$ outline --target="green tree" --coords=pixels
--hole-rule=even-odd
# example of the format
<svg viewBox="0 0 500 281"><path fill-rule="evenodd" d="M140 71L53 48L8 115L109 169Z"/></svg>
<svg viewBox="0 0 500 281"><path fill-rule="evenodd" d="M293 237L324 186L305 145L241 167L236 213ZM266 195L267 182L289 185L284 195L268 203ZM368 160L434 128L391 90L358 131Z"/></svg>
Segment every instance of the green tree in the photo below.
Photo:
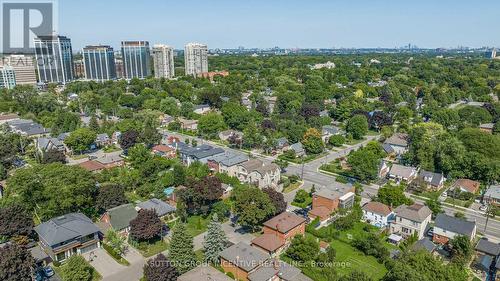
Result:
<svg viewBox="0 0 500 281"><path fill-rule="evenodd" d="M128 154L129 158L128 159L132 167L136 169L141 169L145 163L152 160L153 157L150 151L145 145L141 144L136 144L135 146L130 149L129 150Z"/></svg>
<svg viewBox="0 0 500 281"><path fill-rule="evenodd" d="M434 198L426 200L425 205L430 208L432 212L434 217L438 215L436 214L443 213L443 210L440 202L437 198Z"/></svg>
<svg viewBox="0 0 500 281"><path fill-rule="evenodd" d="M63 281L88 281L92 280L94 269L82 256L78 255L73 255L67 260L65 265L62 268L61 273Z"/></svg>
<svg viewBox="0 0 500 281"><path fill-rule="evenodd" d="M243 130L243 146L246 148L253 148L257 147L261 145L263 141L263 137L260 132L257 128L254 122L250 122L247 127Z"/></svg>
<svg viewBox="0 0 500 281"><path fill-rule="evenodd" d="M462 235L458 235L451 239L449 243L451 247L452 251L452 261L453 261L459 264L464 265L469 261L473 253L474 249L469 237Z"/></svg>
<svg viewBox="0 0 500 281"><path fill-rule="evenodd" d="M90 120L89 125L88 127L93 131L97 133L99 132L100 128L99 124L96 117L94 116L96 115L92 115L91 119Z"/></svg>
<svg viewBox="0 0 500 281"><path fill-rule="evenodd" d="M362 139L364 135L368 132L368 122L366 117L362 115L355 115L348 120L346 127L346 132L351 134L352 135L354 139Z"/></svg>
<svg viewBox="0 0 500 281"><path fill-rule="evenodd" d="M125 242L125 238L124 238L119 235L118 235L116 231L112 229L110 229L106 232L105 239L105 243L111 247L117 254L122 255L124 254L126 249L127 249L127 245Z"/></svg>
<svg viewBox="0 0 500 281"><path fill-rule="evenodd" d="M293 238L292 242L286 252L287 256L292 259L299 262L305 262L309 261L314 260L319 252L319 246L318 242L316 242L314 238L309 237L305 237L298 235Z"/></svg>
<svg viewBox="0 0 500 281"><path fill-rule="evenodd" d="M210 139L216 138L218 135L218 133L226 128L226 124L224 122L224 118L220 115L216 113L209 113L205 115L204 115L199 119L198 128L199 133L203 136Z"/></svg>
<svg viewBox="0 0 500 281"><path fill-rule="evenodd" d="M235 212L238 216L238 223L243 226L255 230L260 227L261 223L275 213L275 208L270 199L269 196L259 189L254 187L248 187L236 190L233 192L234 200L234 206Z"/></svg>
<svg viewBox="0 0 500 281"><path fill-rule="evenodd" d="M203 245L204 247L205 261L214 264L219 264L219 256L220 252L226 248L227 243L227 239L225 234L219 221L217 214L214 214L211 221L208 226L206 235L204 236L205 240Z"/></svg>
<svg viewBox="0 0 500 281"><path fill-rule="evenodd" d="M0 280L9 281L32 280L31 269L35 266L35 262L32 257L30 252L29 252L24 248L15 244L6 244L0 248Z"/></svg>
<svg viewBox="0 0 500 281"><path fill-rule="evenodd" d="M328 139L328 143L333 146L338 147L342 146L345 142L345 138L341 135L333 135Z"/></svg>
<svg viewBox="0 0 500 281"><path fill-rule="evenodd" d="M193 238L187 231L185 224L181 223L177 223L173 230L171 242L170 244L169 255L170 260L172 261L176 268L181 274L187 272L195 266L196 261L196 257L194 251Z"/></svg>
<svg viewBox="0 0 500 281"><path fill-rule="evenodd" d="M324 148L324 144L323 144L320 132L317 129L313 128L309 128L304 135L302 142L303 145L305 150L309 153L313 154L317 154L322 153Z"/></svg>
<svg viewBox="0 0 500 281"><path fill-rule="evenodd" d="M350 273L339 278L339 281L369 281L374 280L371 278L365 273L361 271L357 270L354 270L350 272Z"/></svg>
<svg viewBox="0 0 500 281"><path fill-rule="evenodd" d="M409 205L413 204L413 201L409 198L405 196L404 191L404 186L394 186L390 184L386 184L386 185L380 188L377 193L377 201L387 205L391 207L391 208L395 208L399 206L404 204Z"/></svg>
<svg viewBox="0 0 500 281"><path fill-rule="evenodd" d="M88 128L81 128L72 132L64 141L65 144L74 151L80 153L83 151L88 150L90 147L95 141L97 135L96 132L95 132Z"/></svg>

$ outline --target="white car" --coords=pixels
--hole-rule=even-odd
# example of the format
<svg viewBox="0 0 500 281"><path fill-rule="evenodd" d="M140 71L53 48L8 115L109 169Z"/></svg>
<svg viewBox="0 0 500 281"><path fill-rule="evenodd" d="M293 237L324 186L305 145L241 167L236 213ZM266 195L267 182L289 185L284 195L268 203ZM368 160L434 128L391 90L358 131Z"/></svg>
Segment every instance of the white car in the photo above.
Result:
<svg viewBox="0 0 500 281"><path fill-rule="evenodd" d="M481 211L486 211L488 207L488 206L484 204L480 206L479 209Z"/></svg>
<svg viewBox="0 0 500 281"><path fill-rule="evenodd" d="M448 196L446 191L442 193L441 196L446 198Z"/></svg>

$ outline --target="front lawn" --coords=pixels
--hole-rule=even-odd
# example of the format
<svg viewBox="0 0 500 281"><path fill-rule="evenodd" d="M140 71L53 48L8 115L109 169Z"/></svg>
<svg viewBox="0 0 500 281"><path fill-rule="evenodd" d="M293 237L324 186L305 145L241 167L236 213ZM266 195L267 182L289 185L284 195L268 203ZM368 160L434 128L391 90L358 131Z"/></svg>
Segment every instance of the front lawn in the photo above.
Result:
<svg viewBox="0 0 500 281"><path fill-rule="evenodd" d="M302 162L307 163L314 160L322 157L327 155L327 153L323 152L324 153L316 154L309 154L303 157L299 157L293 158L288 157L284 154L278 156L278 159L287 161L293 163L298 164L302 164Z"/></svg>
<svg viewBox="0 0 500 281"><path fill-rule="evenodd" d="M301 181L297 181L299 182L292 183L283 189L283 193L288 193L298 188L302 185L303 182Z"/></svg>
<svg viewBox="0 0 500 281"><path fill-rule="evenodd" d="M472 199L469 201L464 201L462 200L449 197L445 199L445 202L451 204L455 206L459 206L467 208L470 207L473 202L473 199Z"/></svg>
<svg viewBox="0 0 500 281"><path fill-rule="evenodd" d="M207 226L209 222L209 218L203 218L202 216L196 215L198 216L191 216L187 218L187 222L186 226L187 228L187 232L193 237L194 237L206 231L207 230Z"/></svg>
<svg viewBox="0 0 500 281"><path fill-rule="evenodd" d="M141 254L143 256L147 258L158 254L168 249L169 244L162 240L158 240L150 243L146 242L129 242L130 246L131 245L138 250Z"/></svg>

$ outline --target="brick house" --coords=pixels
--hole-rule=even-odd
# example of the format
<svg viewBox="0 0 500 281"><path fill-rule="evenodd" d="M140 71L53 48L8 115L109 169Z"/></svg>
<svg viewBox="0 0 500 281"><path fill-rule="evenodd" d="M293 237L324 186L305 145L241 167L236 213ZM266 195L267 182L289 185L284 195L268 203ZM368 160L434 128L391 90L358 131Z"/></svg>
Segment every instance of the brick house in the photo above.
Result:
<svg viewBox="0 0 500 281"><path fill-rule="evenodd" d="M292 239L297 235L304 235L305 231L306 221L304 218L289 212L284 212L263 223L263 232L264 234L252 240L252 246L258 247L267 252L272 256L281 252L290 244Z"/></svg>
<svg viewBox="0 0 500 281"><path fill-rule="evenodd" d="M248 275L255 270L260 266L265 263L269 256L269 255L262 251L256 248L250 246L242 242L238 243L224 250L220 254L220 264L223 269L226 273L231 272L234 277L238 280L249 280Z"/></svg>
<svg viewBox="0 0 500 281"><path fill-rule="evenodd" d="M446 215L446 214L441 213L436 216L434 229L433 236L433 241L437 243L443 244L447 244L449 240L450 240L459 235L468 236L471 242L476 234L476 223Z"/></svg>
<svg viewBox="0 0 500 281"><path fill-rule="evenodd" d="M324 187L318 190L313 194L312 203L312 208L309 212L309 217L314 220L317 216L323 222L330 218L332 213L339 208L351 208L354 202L355 193L355 188L352 186L340 184L334 187Z"/></svg>

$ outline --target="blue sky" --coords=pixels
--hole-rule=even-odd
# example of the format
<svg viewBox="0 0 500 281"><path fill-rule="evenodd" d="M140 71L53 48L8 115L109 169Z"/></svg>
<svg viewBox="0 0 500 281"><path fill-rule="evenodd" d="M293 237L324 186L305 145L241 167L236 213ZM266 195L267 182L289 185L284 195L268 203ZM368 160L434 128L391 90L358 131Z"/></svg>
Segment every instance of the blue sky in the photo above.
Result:
<svg viewBox="0 0 500 281"><path fill-rule="evenodd" d="M398 47L411 43L421 47L500 46L500 0L467 1L463 0L357 0L346 1L328 0L188 0L144 0L140 1L122 0L59 0L59 33L71 37L75 51L85 45L101 43L118 47L121 40L134 39L148 40L151 44L165 43L180 49L186 42L202 42L208 44L209 48L262 47L343 47Z"/></svg>

